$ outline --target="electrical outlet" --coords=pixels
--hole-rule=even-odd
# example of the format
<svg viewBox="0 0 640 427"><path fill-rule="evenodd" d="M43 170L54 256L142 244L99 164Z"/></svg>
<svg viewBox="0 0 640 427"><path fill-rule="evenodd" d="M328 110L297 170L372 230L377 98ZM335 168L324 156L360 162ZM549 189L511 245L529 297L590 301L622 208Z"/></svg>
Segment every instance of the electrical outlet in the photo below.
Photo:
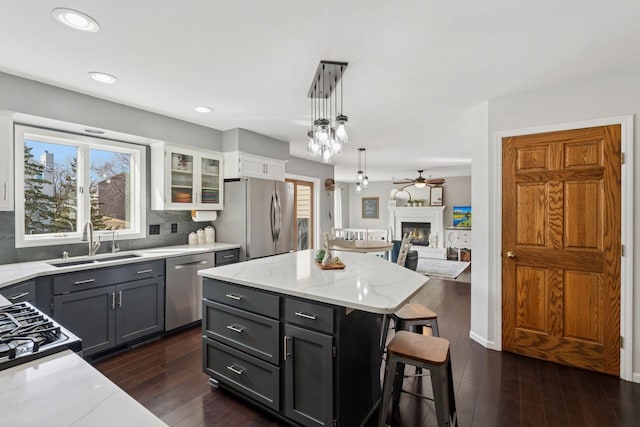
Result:
<svg viewBox="0 0 640 427"><path fill-rule="evenodd" d="M178 231L178 224L176 223L172 223L171 226L171 233L177 233Z"/></svg>
<svg viewBox="0 0 640 427"><path fill-rule="evenodd" d="M160 233L160 225L158 224L154 224L149 226L149 234L152 235L159 235Z"/></svg>

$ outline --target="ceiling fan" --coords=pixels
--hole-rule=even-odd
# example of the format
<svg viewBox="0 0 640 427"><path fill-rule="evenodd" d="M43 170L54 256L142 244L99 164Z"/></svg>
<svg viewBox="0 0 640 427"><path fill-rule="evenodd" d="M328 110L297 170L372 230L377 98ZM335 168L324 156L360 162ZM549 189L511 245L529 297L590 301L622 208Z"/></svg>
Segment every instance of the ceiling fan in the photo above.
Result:
<svg viewBox="0 0 640 427"><path fill-rule="evenodd" d="M418 170L419 176L414 179L407 179L403 180L393 181L394 184L407 184L411 185L412 184L416 186L417 188L421 188L427 186L439 186L445 183L445 178L431 178L429 177L425 178L421 175L425 170Z"/></svg>

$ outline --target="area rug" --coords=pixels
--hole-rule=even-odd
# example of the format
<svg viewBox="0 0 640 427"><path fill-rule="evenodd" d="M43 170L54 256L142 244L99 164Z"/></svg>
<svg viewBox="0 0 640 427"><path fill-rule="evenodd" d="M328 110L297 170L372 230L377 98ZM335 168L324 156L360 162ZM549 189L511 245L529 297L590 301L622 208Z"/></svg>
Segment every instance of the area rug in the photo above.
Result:
<svg viewBox="0 0 640 427"><path fill-rule="evenodd" d="M416 272L429 276L436 276L454 279L457 277L469 267L470 262L453 261L420 257L418 261Z"/></svg>

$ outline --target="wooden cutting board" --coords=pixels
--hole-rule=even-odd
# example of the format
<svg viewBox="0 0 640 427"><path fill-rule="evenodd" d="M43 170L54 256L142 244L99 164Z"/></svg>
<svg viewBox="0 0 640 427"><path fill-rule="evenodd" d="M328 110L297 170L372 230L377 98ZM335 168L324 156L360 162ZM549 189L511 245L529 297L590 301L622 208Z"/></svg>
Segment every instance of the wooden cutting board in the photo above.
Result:
<svg viewBox="0 0 640 427"><path fill-rule="evenodd" d="M346 265L341 262L335 263L328 265L324 265L320 262L316 262L317 265L323 270L329 270L344 269Z"/></svg>

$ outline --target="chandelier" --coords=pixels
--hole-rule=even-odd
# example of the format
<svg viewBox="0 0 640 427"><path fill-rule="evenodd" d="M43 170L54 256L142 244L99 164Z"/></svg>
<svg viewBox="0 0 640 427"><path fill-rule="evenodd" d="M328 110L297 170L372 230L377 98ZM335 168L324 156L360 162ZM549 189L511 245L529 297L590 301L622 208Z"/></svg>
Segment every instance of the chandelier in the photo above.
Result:
<svg viewBox="0 0 640 427"><path fill-rule="evenodd" d="M346 127L348 117L343 114L343 89L342 76L348 64L343 62L325 61L320 61L307 96L311 99L311 119L310 128L307 132L307 151L313 157L320 156L323 163L330 163L334 156L342 154L343 144L348 142ZM340 86L339 95L340 101L340 109L338 113L338 82Z"/></svg>
<svg viewBox="0 0 640 427"><path fill-rule="evenodd" d="M364 188L368 187L368 180L366 162L366 148L358 148L358 167L357 176L356 191L359 192ZM361 160L362 154L364 157L364 171L363 173Z"/></svg>

